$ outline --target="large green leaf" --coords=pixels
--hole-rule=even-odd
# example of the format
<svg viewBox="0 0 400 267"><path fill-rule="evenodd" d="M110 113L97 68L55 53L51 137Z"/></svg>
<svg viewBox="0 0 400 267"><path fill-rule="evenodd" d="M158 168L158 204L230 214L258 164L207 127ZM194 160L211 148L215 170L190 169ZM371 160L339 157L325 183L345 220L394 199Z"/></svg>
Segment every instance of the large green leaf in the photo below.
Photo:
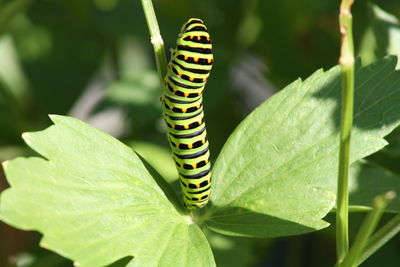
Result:
<svg viewBox="0 0 400 267"><path fill-rule="evenodd" d="M24 134L26 143L44 157L18 158L3 165L11 188L2 193L0 210L1 219L16 227L27 230L37 230L44 234L41 245L71 259L83 266L96 266L105 265L126 256L135 257L128 266L188 266L211 266L215 265L208 242L198 226L191 221L189 217L179 213L136 155L132 150L115 139L73 118L57 116L50 116L55 124L44 131Z"/></svg>
<svg viewBox="0 0 400 267"><path fill-rule="evenodd" d="M331 189L336 184L338 155L338 134L339 130L341 78L339 66L326 72L319 70L302 83L299 79L268 100L247 117L237 128L228 140L215 164L213 172L213 189L211 199L213 205L203 216L207 226L216 231L227 234L260 237L271 237L298 234L317 230L329 225L321 219L334 207L336 192ZM387 142L382 138L394 129L400 122L400 73L395 71L396 58L391 57L382 60L363 69L357 68L356 77L356 92L351 161L362 158L382 148Z"/></svg>

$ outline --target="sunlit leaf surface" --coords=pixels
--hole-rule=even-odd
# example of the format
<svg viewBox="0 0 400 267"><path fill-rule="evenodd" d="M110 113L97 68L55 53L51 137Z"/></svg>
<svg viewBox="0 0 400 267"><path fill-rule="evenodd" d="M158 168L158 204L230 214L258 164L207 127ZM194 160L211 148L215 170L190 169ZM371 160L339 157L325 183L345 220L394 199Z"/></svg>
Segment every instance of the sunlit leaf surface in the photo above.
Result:
<svg viewBox="0 0 400 267"><path fill-rule="evenodd" d="M320 70L304 81L297 80L263 104L252 113L238 126L225 145L215 165L213 172L213 189L211 197L213 206L204 215L207 224L211 229L226 234L259 237L270 237L292 235L318 230L329 225L321 219L334 207L339 143L338 139L340 110L340 69L336 67L325 72ZM351 158L352 163L382 148L387 142L382 138L392 131L400 122L400 73L395 70L396 58L390 57L356 71L356 86Z"/></svg>
<svg viewBox="0 0 400 267"><path fill-rule="evenodd" d="M37 230L44 234L41 245L75 261L81 266L103 266L126 256L135 257L127 266L189 266L211 266L215 264L208 242L198 226L192 222L190 218L179 213L133 151L115 139L73 118L52 115L54 125L43 131L23 134L28 145L44 157L18 158L4 164L5 172L11 188L2 193L0 209L2 220L16 227L27 230Z"/></svg>

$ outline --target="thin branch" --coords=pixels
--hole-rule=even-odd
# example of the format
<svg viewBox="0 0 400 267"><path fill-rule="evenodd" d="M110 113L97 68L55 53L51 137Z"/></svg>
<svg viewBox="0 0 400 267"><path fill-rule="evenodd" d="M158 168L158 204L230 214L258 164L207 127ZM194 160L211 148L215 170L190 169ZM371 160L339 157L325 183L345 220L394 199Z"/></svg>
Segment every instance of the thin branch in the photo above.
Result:
<svg viewBox="0 0 400 267"><path fill-rule="evenodd" d="M151 42L153 46L156 61L157 71L158 71L161 83L162 83L166 74L167 64L164 46L163 40L161 36L159 28L154 10L151 0L141 0L145 15L151 38Z"/></svg>
<svg viewBox="0 0 400 267"><path fill-rule="evenodd" d="M347 254L349 248L348 233L348 183L349 167L350 147L351 133L353 117L354 87L354 49L352 31L352 23L351 6L355 0L342 0L339 17L341 38L341 52L339 60L342 70L342 101L341 120L340 143L339 162L337 199L336 228L336 244L338 263L339 265Z"/></svg>
<svg viewBox="0 0 400 267"><path fill-rule="evenodd" d="M358 234L349 252L344 259L340 267L352 267L356 265L360 258L367 242L371 235L374 231L386 207L390 201L394 198L396 194L392 191L391 191L383 195L378 196L374 199L373 208L368 214L362 225Z"/></svg>
<svg viewBox="0 0 400 267"><path fill-rule="evenodd" d="M400 231L400 214L399 214L394 217L384 226L373 235L371 237L368 241L368 242L358 262L358 264L360 264L373 254L385 244L392 238L397 235Z"/></svg>

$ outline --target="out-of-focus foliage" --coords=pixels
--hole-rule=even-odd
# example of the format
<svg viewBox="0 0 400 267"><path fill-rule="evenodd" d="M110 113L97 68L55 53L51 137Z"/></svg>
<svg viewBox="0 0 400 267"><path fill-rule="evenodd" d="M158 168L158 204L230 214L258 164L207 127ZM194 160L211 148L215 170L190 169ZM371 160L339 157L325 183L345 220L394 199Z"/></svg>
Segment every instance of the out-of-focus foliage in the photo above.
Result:
<svg viewBox="0 0 400 267"><path fill-rule="evenodd" d="M174 183L178 178L178 173L175 167L171 154L170 150L164 148L160 146L145 142L133 142L131 146L134 151L139 154L158 171L160 175L166 179L170 183Z"/></svg>
<svg viewBox="0 0 400 267"><path fill-rule="evenodd" d="M50 124L47 114L51 113L72 115L86 121L118 137L126 143L143 142L168 149L158 105L159 97L151 44L139 0L0 0L0 161L33 153L22 146L21 132L42 129ZM189 17L199 17L204 19L213 38L216 62L205 92L205 110L212 155L214 160L231 132L242 118L265 99L298 77L304 78L321 67L327 69L336 64L339 50L339 38L337 16L339 3L335 0L283 0L279 1L245 0L153 0L167 50L174 46L176 35L184 21ZM262 262L271 266L327 266L334 258L334 233L328 230L296 239L282 239L256 242L251 252L254 256L254 262ZM62 266L62 259L49 252L31 250L34 245L31 236L24 239L8 228L4 228L1 237L2 254L0 258L1 267L13 261L18 251L28 251L40 264L35 266L46 266L45 259L58 259L60 263L51 264L51 260L47 266ZM395 131L388 138L390 145L369 159L400 175L399 131ZM354 8L355 43L359 48L371 22L377 23L368 15L366 1L356 1ZM400 250L400 241L393 240L370 261L386 266L396 266L396 255L389 252ZM376 3L391 16L400 17L400 2L396 0L383 0ZM368 45L355 51L367 60L376 57L373 46ZM151 148L144 148L142 155L146 158L146 151L152 155L152 162L161 162ZM305 260L294 264L286 258L296 255ZM313 248L309 243L325 245ZM238 246L231 246L233 255ZM271 243L267 251L266 242ZM7 186L2 178L2 186Z"/></svg>
<svg viewBox="0 0 400 267"><path fill-rule="evenodd" d="M386 55L400 55L400 23L398 19L393 15L384 11L376 5L370 4L369 9L371 20L370 24L366 31L361 43L360 52L361 57L364 59L364 64L368 64ZM400 66L400 63L397 64L397 70Z"/></svg>
<svg viewBox="0 0 400 267"><path fill-rule="evenodd" d="M371 201L375 196L383 194L390 190L394 191L398 195L400 195L400 177L385 169L378 167L366 162L358 162L353 165L351 171L351 179L349 183L350 203L351 206L364 207L371 207ZM387 212L391 212L400 213L400 198L395 198L386 209Z"/></svg>

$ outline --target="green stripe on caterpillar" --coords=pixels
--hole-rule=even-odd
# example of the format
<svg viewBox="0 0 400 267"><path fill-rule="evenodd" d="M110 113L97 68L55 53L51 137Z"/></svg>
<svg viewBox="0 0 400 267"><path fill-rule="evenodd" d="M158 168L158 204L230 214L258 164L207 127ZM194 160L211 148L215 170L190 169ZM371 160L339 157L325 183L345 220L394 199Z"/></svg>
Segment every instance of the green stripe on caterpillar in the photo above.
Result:
<svg viewBox="0 0 400 267"><path fill-rule="evenodd" d="M186 207L190 209L200 208L207 204L211 191L211 167L209 159L209 150L205 127L202 100L202 93L213 63L211 39L202 20L191 17L183 26L177 40L177 46L172 52L166 76L164 80L164 91L161 100L163 108L163 116L168 129L168 137L178 172L183 195L183 201Z"/></svg>

